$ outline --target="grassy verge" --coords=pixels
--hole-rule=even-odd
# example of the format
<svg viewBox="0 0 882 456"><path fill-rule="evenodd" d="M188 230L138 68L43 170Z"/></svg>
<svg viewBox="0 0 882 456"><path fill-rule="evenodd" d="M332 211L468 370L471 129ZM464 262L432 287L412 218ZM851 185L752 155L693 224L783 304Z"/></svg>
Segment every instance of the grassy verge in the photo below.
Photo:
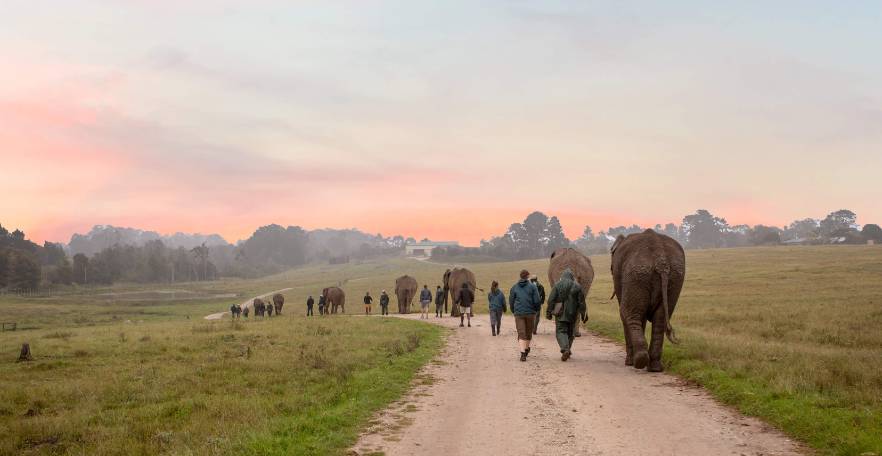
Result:
<svg viewBox="0 0 882 456"><path fill-rule="evenodd" d="M87 328L20 332L30 338L37 360L27 363L13 363L19 340L8 333L0 340L0 429L0 454L339 454L352 443L370 415L399 396L407 388L414 372L434 355L442 344L443 332L439 327L395 319L330 317L324 318L282 317L268 321L175 322L107 325Z"/></svg>
<svg viewBox="0 0 882 456"><path fill-rule="evenodd" d="M882 454L882 306L882 249L865 247L819 247L747 249L688 252L687 282L673 321L682 342L679 346L665 345L664 360L668 370L707 388L715 397L749 415L760 417L823 454L840 455ZM592 306L590 329L622 341L622 329L616 305L599 302ZM607 292L609 279L604 274L592 294ZM597 258L594 267L608 267L608 259Z"/></svg>

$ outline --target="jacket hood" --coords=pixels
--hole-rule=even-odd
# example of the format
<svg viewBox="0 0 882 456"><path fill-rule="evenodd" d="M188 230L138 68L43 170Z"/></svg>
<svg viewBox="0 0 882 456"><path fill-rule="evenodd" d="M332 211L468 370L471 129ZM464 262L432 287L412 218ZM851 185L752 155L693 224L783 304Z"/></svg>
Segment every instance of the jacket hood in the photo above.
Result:
<svg viewBox="0 0 882 456"><path fill-rule="evenodd" d="M520 279L517 285L521 287L525 287L529 285L530 285L531 282L527 279Z"/></svg>
<svg viewBox="0 0 882 456"><path fill-rule="evenodd" d="M567 269L561 274L561 279L567 279L573 281L575 281L574 274L568 269Z"/></svg>

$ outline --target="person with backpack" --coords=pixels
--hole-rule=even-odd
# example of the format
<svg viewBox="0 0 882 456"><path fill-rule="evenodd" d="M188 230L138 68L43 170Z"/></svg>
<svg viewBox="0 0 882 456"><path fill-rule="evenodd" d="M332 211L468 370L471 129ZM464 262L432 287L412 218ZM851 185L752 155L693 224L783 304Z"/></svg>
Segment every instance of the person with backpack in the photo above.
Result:
<svg viewBox="0 0 882 456"><path fill-rule="evenodd" d="M369 290L365 295L363 299L364 304L365 308L365 315L370 315L372 312L372 305L373 299L370 295Z"/></svg>
<svg viewBox="0 0 882 456"><path fill-rule="evenodd" d="M318 306L320 314L321 316L325 315L326 302L326 298L322 293L319 298Z"/></svg>
<svg viewBox="0 0 882 456"><path fill-rule="evenodd" d="M497 336L501 331L501 321L503 313L505 313L507 309L505 295L499 290L497 281L493 281L491 285L491 290L488 296L488 307L490 316L491 330L492 336Z"/></svg>
<svg viewBox="0 0 882 456"><path fill-rule="evenodd" d="M587 309L585 291L575 279L571 269L566 269L548 297L548 305L546 311L546 319L554 318L556 322L555 335L560 348L561 356L561 361L567 361L572 355L572 347L575 336L574 331L580 316L583 323L587 322Z"/></svg>
<svg viewBox="0 0 882 456"><path fill-rule="evenodd" d="M463 283L461 289L457 294L454 304L459 305L461 316L460 328L464 326L464 318L468 317L468 327L471 327L470 321L472 309L475 297L474 292L469 288L468 283Z"/></svg>
<svg viewBox="0 0 882 456"><path fill-rule="evenodd" d="M520 351L520 361L525 362L530 352L530 346L534 328L534 320L537 315L540 299L537 287L529 281L530 272L523 269L520 273L520 280L510 289L509 301L515 320Z"/></svg>

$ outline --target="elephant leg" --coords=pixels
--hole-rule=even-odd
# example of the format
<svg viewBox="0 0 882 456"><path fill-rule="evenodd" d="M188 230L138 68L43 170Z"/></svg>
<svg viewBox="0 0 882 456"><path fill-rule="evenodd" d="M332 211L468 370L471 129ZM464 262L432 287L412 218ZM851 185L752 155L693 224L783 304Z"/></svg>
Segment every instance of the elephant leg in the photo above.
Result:
<svg viewBox="0 0 882 456"><path fill-rule="evenodd" d="M646 338L645 337L645 321L646 307L649 301L650 296L646 291L636 286L627 287L623 290L622 305L623 312L626 319L627 331L630 335L632 348L634 357L634 367L637 369L644 369L649 362L649 356Z"/></svg>
<svg viewBox="0 0 882 456"><path fill-rule="evenodd" d="M654 311L652 323L651 340L649 352L650 360L648 367L648 371L653 372L659 372L663 371L663 367L661 360L663 346L665 333L665 325L664 310L660 307Z"/></svg>
<svg viewBox="0 0 882 456"><path fill-rule="evenodd" d="M622 321L623 327L623 331L625 339L626 353L625 366L634 366L634 355L630 332L628 326L626 316L620 308L620 317Z"/></svg>

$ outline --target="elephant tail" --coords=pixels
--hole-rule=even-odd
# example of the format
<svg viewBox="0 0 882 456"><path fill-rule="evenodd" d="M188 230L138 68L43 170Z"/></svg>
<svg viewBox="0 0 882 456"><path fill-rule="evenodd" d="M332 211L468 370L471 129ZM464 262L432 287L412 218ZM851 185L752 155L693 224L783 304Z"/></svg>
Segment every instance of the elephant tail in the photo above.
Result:
<svg viewBox="0 0 882 456"><path fill-rule="evenodd" d="M669 341L674 344L678 344L680 342L676 337L675 332L670 322L671 314L669 313L668 296L668 285L669 273L666 271L660 271L661 283L661 290L663 309L665 317L665 333Z"/></svg>

